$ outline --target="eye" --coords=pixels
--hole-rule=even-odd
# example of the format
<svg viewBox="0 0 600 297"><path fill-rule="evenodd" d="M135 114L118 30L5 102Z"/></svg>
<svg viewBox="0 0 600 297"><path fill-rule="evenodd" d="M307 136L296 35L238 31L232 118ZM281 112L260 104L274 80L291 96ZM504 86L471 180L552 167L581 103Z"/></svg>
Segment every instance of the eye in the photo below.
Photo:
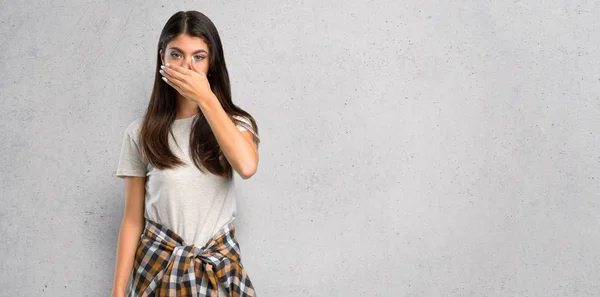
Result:
<svg viewBox="0 0 600 297"><path fill-rule="evenodd" d="M198 55L199 56L195 56L195 60L198 60L199 61L205 58L204 56Z"/></svg>
<svg viewBox="0 0 600 297"><path fill-rule="evenodd" d="M173 52L172 51L171 56L175 58L179 57L179 54L177 52Z"/></svg>

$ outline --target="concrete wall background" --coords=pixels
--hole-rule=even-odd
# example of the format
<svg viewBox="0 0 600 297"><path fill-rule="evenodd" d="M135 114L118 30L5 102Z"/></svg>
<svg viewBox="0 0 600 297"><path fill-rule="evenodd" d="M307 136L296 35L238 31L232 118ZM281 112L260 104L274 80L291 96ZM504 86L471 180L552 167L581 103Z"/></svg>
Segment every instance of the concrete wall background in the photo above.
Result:
<svg viewBox="0 0 600 297"><path fill-rule="evenodd" d="M387 1L350 1L204 1L2 2L0 12L2 62L0 75L1 135L0 234L1 296L109 296L113 275L117 235L123 208L123 182L114 176L124 127L143 112L150 94L155 47L162 25L177 10L200 10L209 16L219 28L231 77L234 101L255 116L261 133L261 158L257 174L249 180L237 179L239 236L245 266L260 296L600 296L599 132L600 116L599 1Z"/></svg>

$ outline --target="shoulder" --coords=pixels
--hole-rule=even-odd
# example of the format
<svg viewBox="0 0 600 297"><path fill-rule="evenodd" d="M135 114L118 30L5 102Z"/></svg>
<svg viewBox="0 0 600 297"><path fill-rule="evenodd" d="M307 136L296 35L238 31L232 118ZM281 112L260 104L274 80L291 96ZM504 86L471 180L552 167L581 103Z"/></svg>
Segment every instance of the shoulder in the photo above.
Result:
<svg viewBox="0 0 600 297"><path fill-rule="evenodd" d="M249 118L245 116L235 115L231 116L239 120L244 122L249 125L253 125L252 124Z"/></svg>
<svg viewBox="0 0 600 297"><path fill-rule="evenodd" d="M249 130L258 137L257 127L253 124L252 120L247 116L237 115L232 115L232 117L236 119L238 121L236 125L240 131Z"/></svg>
<svg viewBox="0 0 600 297"><path fill-rule="evenodd" d="M132 136L136 136L138 135L141 128L141 126L143 122L143 117L139 117L130 122L130 123L125 130L125 134L126 133Z"/></svg>
<svg viewBox="0 0 600 297"><path fill-rule="evenodd" d="M130 122L130 123L126 128L123 133L123 137L129 139L139 146L139 137L141 129L143 122L143 117L139 117Z"/></svg>

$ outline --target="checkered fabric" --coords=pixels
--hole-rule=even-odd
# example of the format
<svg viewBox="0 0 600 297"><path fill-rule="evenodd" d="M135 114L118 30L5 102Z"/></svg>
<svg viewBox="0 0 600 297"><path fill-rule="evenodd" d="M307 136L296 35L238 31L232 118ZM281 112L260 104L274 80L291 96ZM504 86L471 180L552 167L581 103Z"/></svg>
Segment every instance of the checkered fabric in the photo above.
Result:
<svg viewBox="0 0 600 297"><path fill-rule="evenodd" d="M201 296L214 297L218 296L217 281L223 284L230 297L257 297L250 279L242 266L239 245L235 237L234 219L221 228L203 247L185 244L182 237L159 223L146 219L145 228L140 238L135 256L132 279L126 296L135 297L197 297Z"/></svg>

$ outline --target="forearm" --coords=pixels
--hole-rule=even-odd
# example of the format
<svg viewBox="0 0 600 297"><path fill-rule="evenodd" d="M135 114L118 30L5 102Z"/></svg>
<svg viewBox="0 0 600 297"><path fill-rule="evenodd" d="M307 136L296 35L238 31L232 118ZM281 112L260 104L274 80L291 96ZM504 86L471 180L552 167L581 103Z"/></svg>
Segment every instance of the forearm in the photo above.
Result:
<svg viewBox="0 0 600 297"><path fill-rule="evenodd" d="M113 295L114 297L116 292L123 292L124 295L128 280L133 268L135 254L142 230L143 232L144 221L138 222L140 221L125 217L122 221L118 239L115 268L113 284ZM120 294L115 295L120 297Z"/></svg>
<svg viewBox="0 0 600 297"><path fill-rule="evenodd" d="M216 97L211 100L203 100L198 104L206 118L224 155L235 170L243 177L252 175L257 164L257 149L254 143L248 140L236 126L227 114Z"/></svg>

